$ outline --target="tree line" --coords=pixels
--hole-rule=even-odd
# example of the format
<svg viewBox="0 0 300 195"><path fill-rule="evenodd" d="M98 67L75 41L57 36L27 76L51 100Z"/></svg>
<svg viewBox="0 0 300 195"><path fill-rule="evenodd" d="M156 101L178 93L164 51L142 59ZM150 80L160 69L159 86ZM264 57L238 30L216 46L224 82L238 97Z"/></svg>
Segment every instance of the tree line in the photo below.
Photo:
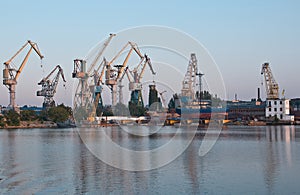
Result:
<svg viewBox="0 0 300 195"><path fill-rule="evenodd" d="M3 112L3 115L0 116L0 127L11 126L20 126L20 122L23 121L33 121L39 122L41 123L45 121L50 121L55 123L59 122L63 122L72 117L72 108L63 104L62 104L46 109L42 110L39 114L35 111L31 110L21 110L20 113L17 112L13 110L8 110Z"/></svg>

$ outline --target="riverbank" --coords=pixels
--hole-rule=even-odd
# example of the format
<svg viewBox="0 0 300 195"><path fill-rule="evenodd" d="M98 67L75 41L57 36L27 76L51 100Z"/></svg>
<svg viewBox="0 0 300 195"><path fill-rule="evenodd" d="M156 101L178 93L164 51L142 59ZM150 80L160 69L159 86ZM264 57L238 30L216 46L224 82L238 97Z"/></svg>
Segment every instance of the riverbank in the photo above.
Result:
<svg viewBox="0 0 300 195"><path fill-rule="evenodd" d="M42 128L57 128L57 124L53 122L49 121L42 121L44 122L38 121L22 121L21 120L20 125L16 126L8 126L0 127L0 129L25 129Z"/></svg>

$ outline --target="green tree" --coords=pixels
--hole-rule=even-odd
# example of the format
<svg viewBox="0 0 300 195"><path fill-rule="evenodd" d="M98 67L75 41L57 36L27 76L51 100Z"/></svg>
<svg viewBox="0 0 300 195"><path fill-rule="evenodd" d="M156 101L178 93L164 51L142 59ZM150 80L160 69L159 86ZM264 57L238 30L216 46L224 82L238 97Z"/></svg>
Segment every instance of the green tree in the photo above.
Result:
<svg viewBox="0 0 300 195"><path fill-rule="evenodd" d="M70 112L66 108L61 106L56 106L58 107L53 107L48 110L48 113L47 113L50 120L56 123L59 122L63 122L67 120L70 116Z"/></svg>
<svg viewBox="0 0 300 195"><path fill-rule="evenodd" d="M71 107L67 106L66 107L63 103L59 105L56 107L60 107L64 109L68 112L69 115L72 115L73 114L72 109Z"/></svg>
<svg viewBox="0 0 300 195"><path fill-rule="evenodd" d="M21 116L20 120L23 121L33 121L37 119L37 115L35 111L31 110L24 110L20 112Z"/></svg>
<svg viewBox="0 0 300 195"><path fill-rule="evenodd" d="M19 126L20 124L20 116L17 112L13 110L10 110L6 112L4 116L5 116L7 125L10 126Z"/></svg>
<svg viewBox="0 0 300 195"><path fill-rule="evenodd" d="M5 117L1 115L0 118L0 127L4 127L6 125L5 118Z"/></svg>

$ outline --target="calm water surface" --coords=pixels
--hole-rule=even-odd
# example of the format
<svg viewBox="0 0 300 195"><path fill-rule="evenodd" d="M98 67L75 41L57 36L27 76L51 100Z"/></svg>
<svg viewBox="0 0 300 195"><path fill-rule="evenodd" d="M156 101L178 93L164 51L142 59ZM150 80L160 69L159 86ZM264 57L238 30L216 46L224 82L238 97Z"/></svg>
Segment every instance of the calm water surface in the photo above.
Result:
<svg viewBox="0 0 300 195"><path fill-rule="evenodd" d="M205 131L199 131L190 146L183 154L170 164L156 170L141 172L130 172L117 169L105 164L92 155L81 140L76 129L42 129L20 130L0 130L0 194L128 194L300 194L300 126L269 126L267 127L228 127L223 130L217 142L207 155L203 157L198 156L198 150ZM166 133L162 132L150 137L125 136L117 126L105 130L110 132L129 148L145 148L142 143L147 143L146 148L155 148L165 143L172 137L172 133L177 128L165 127ZM182 129L182 140L185 134L189 129Z"/></svg>

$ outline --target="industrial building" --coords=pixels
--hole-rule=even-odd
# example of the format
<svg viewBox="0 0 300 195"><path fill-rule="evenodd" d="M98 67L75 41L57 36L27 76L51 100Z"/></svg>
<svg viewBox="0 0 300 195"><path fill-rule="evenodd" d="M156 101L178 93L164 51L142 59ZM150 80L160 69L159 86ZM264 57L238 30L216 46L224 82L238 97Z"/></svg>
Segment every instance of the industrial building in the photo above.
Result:
<svg viewBox="0 0 300 195"><path fill-rule="evenodd" d="M269 63L263 63L262 66L261 74L264 75L266 91L267 96L266 101L265 112L266 120L269 122L279 122L277 121L286 122L293 122L294 120L294 116L290 115L290 113L289 100L284 97L283 98L279 98L279 86L274 77L271 70Z"/></svg>
<svg viewBox="0 0 300 195"><path fill-rule="evenodd" d="M248 121L253 120L265 120L265 106L266 106L265 102L262 102L258 103L255 99L251 101L227 101L228 115L228 119L231 120L235 121L236 120L244 120Z"/></svg>
<svg viewBox="0 0 300 195"><path fill-rule="evenodd" d="M290 100L286 99L267 99L266 102L266 109L265 114L267 118L272 119L272 118L287 121L294 121L294 116L292 115L290 115L290 106L289 104Z"/></svg>
<svg viewBox="0 0 300 195"><path fill-rule="evenodd" d="M293 98L295 99L291 99L290 102L290 114L293 115L294 115L294 120L296 121L300 121L300 98Z"/></svg>

